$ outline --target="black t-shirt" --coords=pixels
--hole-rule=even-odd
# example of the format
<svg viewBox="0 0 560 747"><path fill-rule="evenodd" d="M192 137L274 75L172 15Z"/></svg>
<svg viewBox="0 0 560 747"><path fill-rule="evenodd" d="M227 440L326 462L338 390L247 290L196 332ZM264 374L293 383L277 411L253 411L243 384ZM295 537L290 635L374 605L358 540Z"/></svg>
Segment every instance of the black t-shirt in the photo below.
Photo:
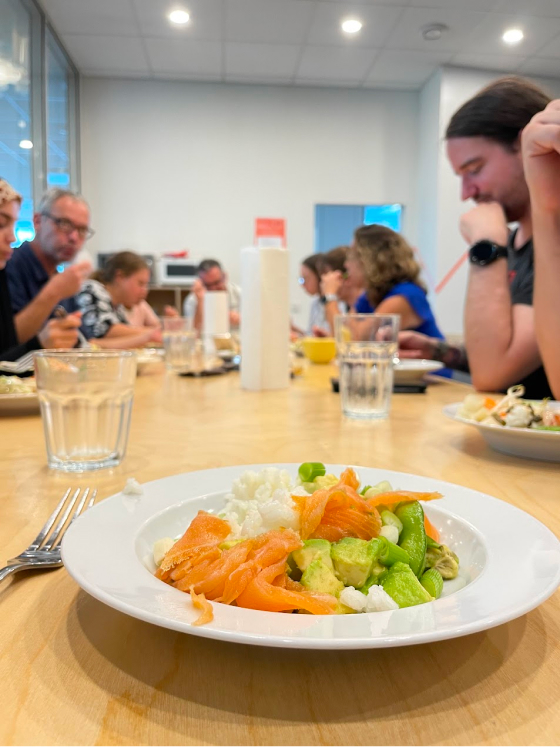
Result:
<svg viewBox="0 0 560 747"><path fill-rule="evenodd" d="M28 352L32 350L40 348L40 343L36 337L23 344L18 344L10 298L7 282L5 269L0 271L0 360L14 361Z"/></svg>
<svg viewBox="0 0 560 747"><path fill-rule="evenodd" d="M518 249L513 248L515 232L511 233L508 245L508 272L512 305L519 304L533 306L534 263L533 244L532 239L528 240L523 246ZM518 383L525 387L525 397L531 399L541 399L547 397L553 397L544 368L541 366Z"/></svg>

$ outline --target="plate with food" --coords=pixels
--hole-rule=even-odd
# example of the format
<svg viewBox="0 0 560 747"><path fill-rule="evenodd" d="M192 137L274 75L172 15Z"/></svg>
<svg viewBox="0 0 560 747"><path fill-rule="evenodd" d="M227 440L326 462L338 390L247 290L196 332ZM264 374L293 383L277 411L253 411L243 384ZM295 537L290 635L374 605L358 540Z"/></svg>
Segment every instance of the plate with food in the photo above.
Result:
<svg viewBox="0 0 560 747"><path fill-rule="evenodd" d="M150 623L181 632L242 644L309 649L360 649L409 645L447 639L481 631L519 617L545 601L560 584L560 542L543 524L509 504L473 490L429 478L378 469L307 463L237 466L176 475L145 484L134 491L124 490L91 509L69 527L62 546L63 561L69 573L86 592L117 610ZM524 553L510 538L523 538ZM98 552L98 537L103 536L103 553Z"/></svg>
<svg viewBox="0 0 560 747"><path fill-rule="evenodd" d="M414 384L424 380L425 375L434 373L444 368L444 364L440 362L424 359L400 359L394 366L394 382L397 384Z"/></svg>
<svg viewBox="0 0 560 747"><path fill-rule="evenodd" d="M0 376L0 414L25 414L39 411L39 402L34 378L21 378L17 376Z"/></svg>
<svg viewBox="0 0 560 747"><path fill-rule="evenodd" d="M505 396L490 396L471 392L462 402L448 405L443 409L444 414L457 421L477 427L489 445L497 451L510 455L550 461L560 461L560 402L549 400L529 400L523 398L524 390L523 385L510 388Z"/></svg>

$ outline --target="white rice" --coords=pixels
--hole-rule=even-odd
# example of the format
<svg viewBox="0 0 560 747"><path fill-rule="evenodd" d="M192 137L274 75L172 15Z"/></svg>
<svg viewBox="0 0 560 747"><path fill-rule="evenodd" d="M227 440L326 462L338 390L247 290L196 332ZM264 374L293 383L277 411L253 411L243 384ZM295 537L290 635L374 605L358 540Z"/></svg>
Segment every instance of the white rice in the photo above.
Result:
<svg viewBox="0 0 560 747"><path fill-rule="evenodd" d="M229 539L252 537L270 530L284 528L299 530L299 514L291 497L291 493L308 495L301 487L295 488L292 479L287 471L269 467L260 472L248 471L233 482L232 491L226 495L226 505L220 516L229 522L232 528Z"/></svg>

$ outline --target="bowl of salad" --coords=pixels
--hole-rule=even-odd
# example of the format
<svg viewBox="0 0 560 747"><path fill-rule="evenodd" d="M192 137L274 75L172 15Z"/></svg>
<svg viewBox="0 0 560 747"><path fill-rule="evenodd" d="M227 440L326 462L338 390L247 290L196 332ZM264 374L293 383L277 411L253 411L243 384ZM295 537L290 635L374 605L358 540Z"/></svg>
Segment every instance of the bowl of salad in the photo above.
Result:
<svg viewBox="0 0 560 747"><path fill-rule="evenodd" d="M172 476L114 495L80 517L67 531L61 551L66 569L84 590L113 608L148 622L185 633L243 644L311 649L358 649L411 645L465 635L504 623L534 608L551 595L560 583L560 541L536 519L506 503L466 488L425 477L364 467L306 464L243 465ZM521 554L510 536L523 536L527 552ZM104 553L97 552L95 538L104 537Z"/></svg>
<svg viewBox="0 0 560 747"><path fill-rule="evenodd" d="M21 378L17 376L0 376L0 414L11 415L34 413L39 410L39 404L36 387L35 378Z"/></svg>
<svg viewBox="0 0 560 747"><path fill-rule="evenodd" d="M462 402L448 405L443 410L445 415L457 421L477 427L481 434L492 448L505 454L549 461L560 461L560 402L549 400L529 400L523 398L524 388L521 384L510 388L505 396L474 393L468 394Z"/></svg>

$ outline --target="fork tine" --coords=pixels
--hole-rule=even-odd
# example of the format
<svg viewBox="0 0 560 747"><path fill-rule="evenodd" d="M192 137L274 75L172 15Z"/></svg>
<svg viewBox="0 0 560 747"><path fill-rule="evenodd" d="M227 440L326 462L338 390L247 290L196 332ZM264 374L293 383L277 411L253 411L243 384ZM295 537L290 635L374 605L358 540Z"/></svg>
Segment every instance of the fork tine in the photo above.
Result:
<svg viewBox="0 0 560 747"><path fill-rule="evenodd" d="M37 550L44 540L61 512L66 501L71 491L70 487L64 494L61 500L33 542L27 549L27 551L33 551Z"/></svg>
<svg viewBox="0 0 560 747"><path fill-rule="evenodd" d="M81 513L91 507L95 502L97 495L97 489L92 490L92 495L86 506L86 501L90 492L90 488L89 487L84 490L82 498L75 511L73 516L68 523L67 527L62 532L56 545L51 550L55 552L60 551L62 540L67 528L70 526Z"/></svg>
<svg viewBox="0 0 560 747"><path fill-rule="evenodd" d="M64 527L80 493L80 488L77 488L67 506L62 517L53 531L47 542L40 549L43 551L49 551L53 545L57 543L58 539L62 537Z"/></svg>

